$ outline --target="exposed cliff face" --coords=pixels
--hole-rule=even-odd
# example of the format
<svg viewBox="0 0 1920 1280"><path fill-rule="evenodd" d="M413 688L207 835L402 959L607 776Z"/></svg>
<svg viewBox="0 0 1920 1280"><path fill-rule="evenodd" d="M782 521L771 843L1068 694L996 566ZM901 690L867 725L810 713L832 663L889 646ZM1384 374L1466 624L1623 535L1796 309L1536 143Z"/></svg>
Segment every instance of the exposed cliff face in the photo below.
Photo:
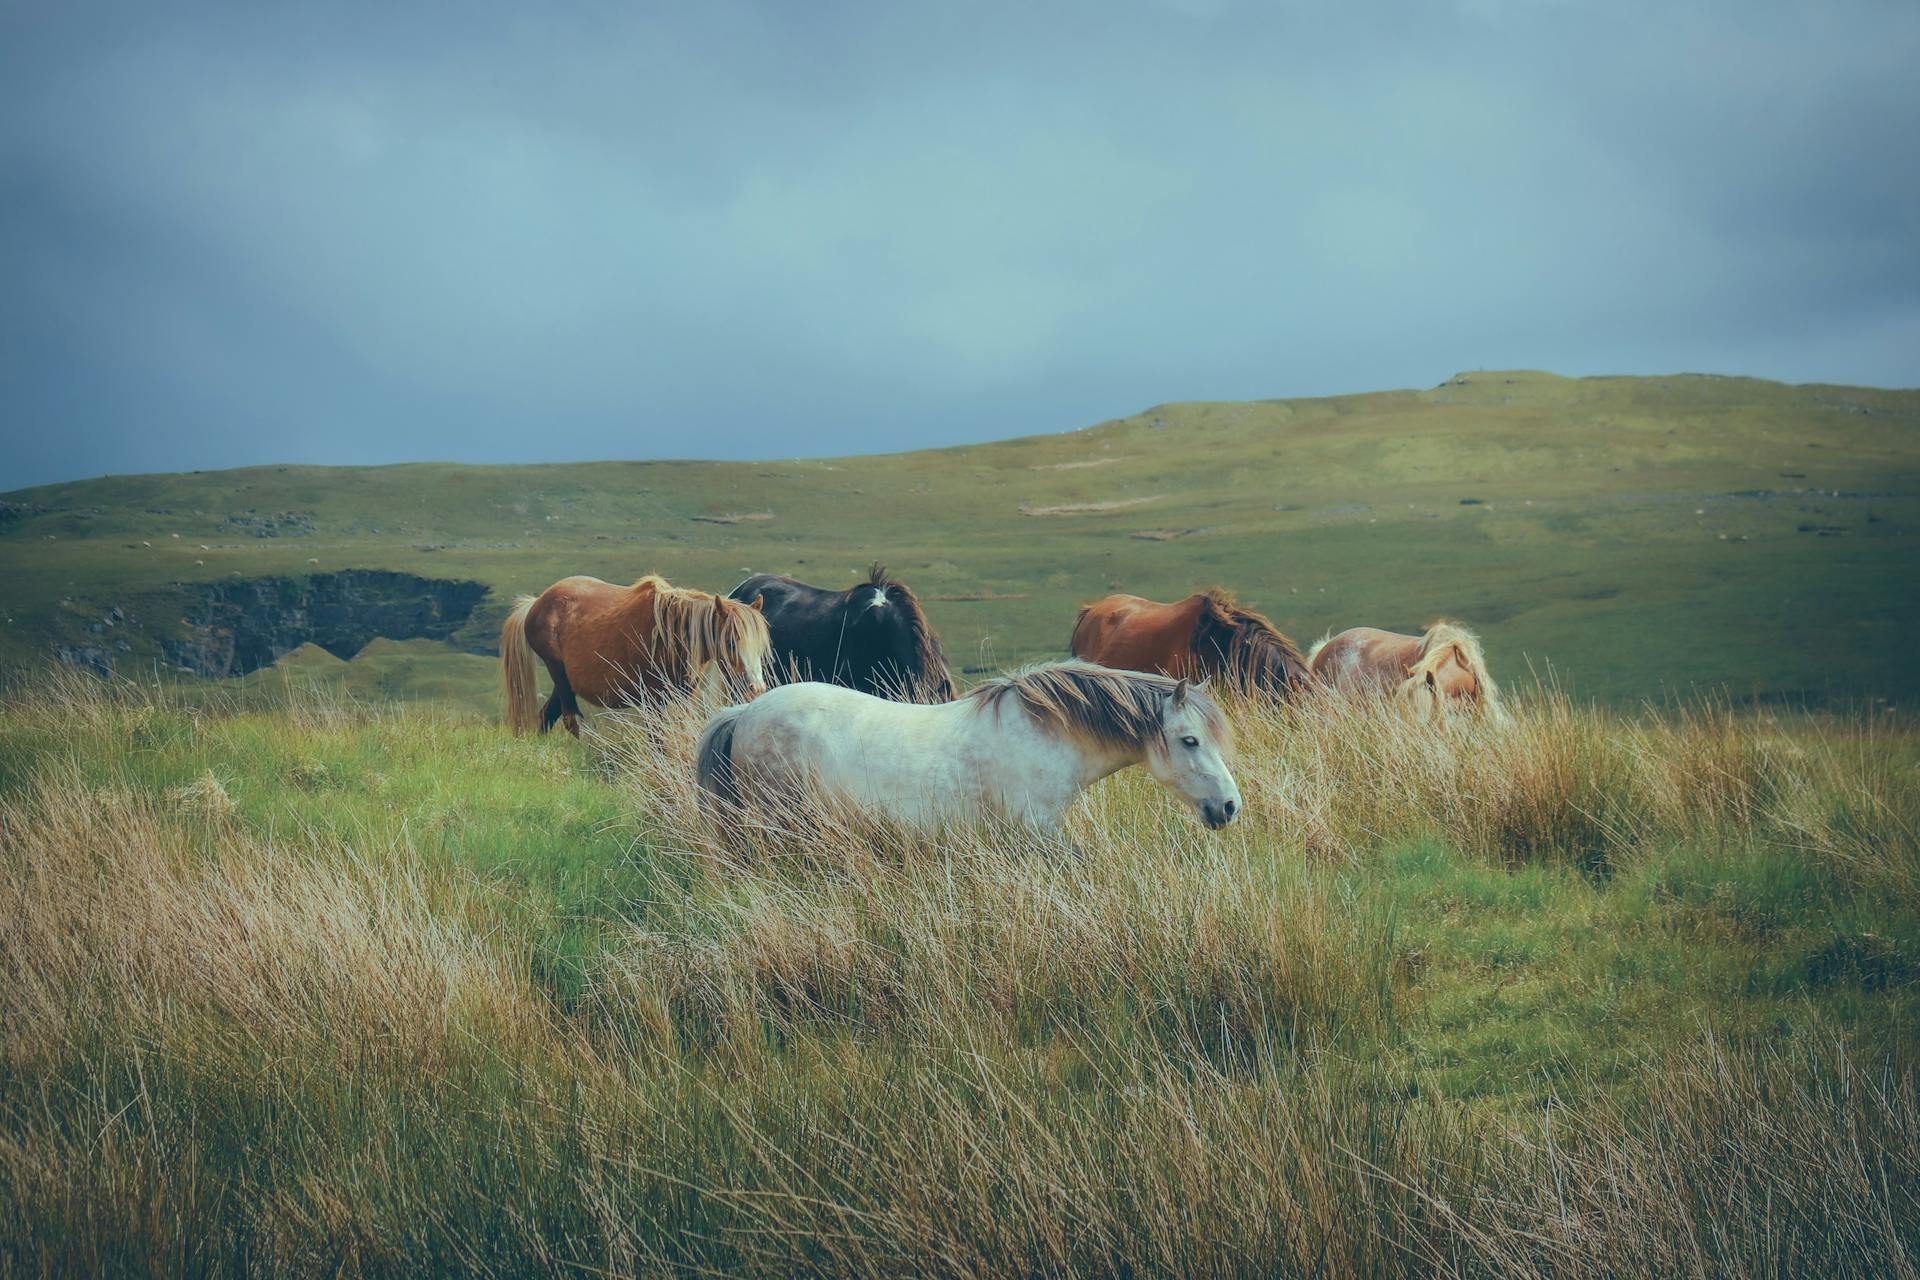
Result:
<svg viewBox="0 0 1920 1280"><path fill-rule="evenodd" d="M489 589L478 581L435 579L379 570L346 570L341 572L232 581L193 586L183 618L191 630L186 637L163 642L170 660L203 676L219 677L240 675L267 665L304 643L312 642L341 658L349 658L374 637L446 639L463 626Z"/></svg>

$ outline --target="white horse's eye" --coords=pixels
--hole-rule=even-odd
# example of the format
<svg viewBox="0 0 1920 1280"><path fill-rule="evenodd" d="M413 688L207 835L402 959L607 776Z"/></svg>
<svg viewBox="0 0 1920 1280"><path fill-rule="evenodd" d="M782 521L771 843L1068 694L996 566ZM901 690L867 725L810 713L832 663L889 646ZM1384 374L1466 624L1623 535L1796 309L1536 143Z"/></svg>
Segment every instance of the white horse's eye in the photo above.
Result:
<svg viewBox="0 0 1920 1280"><path fill-rule="evenodd" d="M1195 736L1189 735L1182 738L1183 745L1189 748L1197 748L1199 744L1199 740Z"/></svg>

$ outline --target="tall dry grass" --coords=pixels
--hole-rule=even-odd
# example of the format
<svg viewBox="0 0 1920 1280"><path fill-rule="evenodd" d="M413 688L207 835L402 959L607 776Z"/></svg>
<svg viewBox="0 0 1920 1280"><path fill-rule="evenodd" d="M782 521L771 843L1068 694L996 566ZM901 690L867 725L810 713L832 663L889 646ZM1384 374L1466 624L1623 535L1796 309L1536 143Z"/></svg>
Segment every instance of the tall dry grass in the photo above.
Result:
<svg viewBox="0 0 1920 1280"><path fill-rule="evenodd" d="M492 883L395 836L361 838L261 821L223 794L220 762L194 797L80 766L118 753L199 752L228 709L156 708L142 696L64 689L0 710L0 1046L0 1252L14 1273L683 1274L1913 1275L1920 1270L1920 1108L1911 1053L1864 1048L1826 1014L1780 1036L1699 1027L1640 1053L1629 1088L1570 1075L1545 1106L1477 1106L1440 1096L1395 1048L1419 1006L1416 976L1372 851L1405 839L1438 839L1492 866L1549 864L1604 878L1681 842L1787 850L1870 888L1913 887L1913 741L1860 722L1764 723L1719 711L1623 718L1537 697L1505 728L1463 722L1435 735L1369 707L1237 708L1249 821L1210 835L1139 776L1104 784L1055 839L980 828L925 839L817 813L756 837L744 859L701 825L687 761L700 712L679 706L603 722L579 764L630 796L631 858L669 868L672 898L633 902L588 960L583 993L563 999L540 975L550 922ZM473 750L492 730L334 704L266 713L315 749L371 717Z"/></svg>

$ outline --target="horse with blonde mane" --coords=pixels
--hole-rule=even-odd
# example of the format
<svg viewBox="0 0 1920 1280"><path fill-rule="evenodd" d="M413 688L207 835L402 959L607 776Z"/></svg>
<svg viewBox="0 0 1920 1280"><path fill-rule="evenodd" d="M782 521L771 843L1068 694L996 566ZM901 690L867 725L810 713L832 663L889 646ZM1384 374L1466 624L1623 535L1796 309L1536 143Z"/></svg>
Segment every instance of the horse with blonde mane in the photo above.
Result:
<svg viewBox="0 0 1920 1280"><path fill-rule="evenodd" d="M502 626L500 645L508 724L516 735L537 728L543 734L559 719L578 738L581 697L604 708L631 705L648 696L689 694L716 665L733 696L755 696L766 689L770 639L758 599L746 605L715 594L673 587L659 576L648 575L626 588L583 575L563 579L537 596L520 596ZM554 687L542 710L537 713L536 657L545 663Z"/></svg>
<svg viewBox="0 0 1920 1280"><path fill-rule="evenodd" d="M1457 623L1444 620L1433 622L1418 637L1367 627L1353 628L1320 640L1309 654L1314 675L1329 688L1348 693L1385 693L1426 718L1457 707L1478 710L1500 720L1506 717L1497 686L1487 671L1478 636Z"/></svg>
<svg viewBox="0 0 1920 1280"><path fill-rule="evenodd" d="M1241 809L1240 792L1224 760L1233 743L1226 716L1204 690L1183 680L1061 661L984 681L952 703L897 702L821 682L780 685L749 704L722 709L709 721L695 753L702 808L730 836L748 813L768 824L805 820L810 803L928 831L949 822L1002 821L1041 831L1057 827L1082 790L1117 770L1144 763L1159 784L1183 798L1210 830L1227 825Z"/></svg>
<svg viewBox="0 0 1920 1280"><path fill-rule="evenodd" d="M1073 656L1110 667L1195 679L1218 678L1243 693L1286 697L1312 682L1308 662L1295 645L1264 616L1241 605L1221 588L1209 588L1172 604L1161 603L1126 594L1111 595L1080 608L1068 646Z"/></svg>

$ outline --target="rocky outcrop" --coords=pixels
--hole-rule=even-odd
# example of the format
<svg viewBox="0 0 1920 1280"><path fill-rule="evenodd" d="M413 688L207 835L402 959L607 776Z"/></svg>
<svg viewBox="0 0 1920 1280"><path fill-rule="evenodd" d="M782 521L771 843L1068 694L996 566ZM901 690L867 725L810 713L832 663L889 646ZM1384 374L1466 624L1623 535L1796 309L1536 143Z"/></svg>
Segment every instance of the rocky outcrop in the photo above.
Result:
<svg viewBox="0 0 1920 1280"><path fill-rule="evenodd" d="M112 675L114 668L113 657L98 645L62 645L55 648L54 655L57 660L69 666L103 677Z"/></svg>
<svg viewBox="0 0 1920 1280"><path fill-rule="evenodd" d="M34 505L11 501L0 501L0 531L4 531L14 525L44 513L45 509Z"/></svg>
<svg viewBox="0 0 1920 1280"><path fill-rule="evenodd" d="M162 642L170 660L209 678L240 675L265 666L309 641L342 658L349 658L374 637L447 639L465 625L489 588L478 581L438 579L378 570L345 571L192 585L183 619L188 633Z"/></svg>
<svg viewBox="0 0 1920 1280"><path fill-rule="evenodd" d="M250 508L243 512L226 516L224 522L229 527L257 538L292 537L310 536L317 531L312 515L302 512L261 513Z"/></svg>

